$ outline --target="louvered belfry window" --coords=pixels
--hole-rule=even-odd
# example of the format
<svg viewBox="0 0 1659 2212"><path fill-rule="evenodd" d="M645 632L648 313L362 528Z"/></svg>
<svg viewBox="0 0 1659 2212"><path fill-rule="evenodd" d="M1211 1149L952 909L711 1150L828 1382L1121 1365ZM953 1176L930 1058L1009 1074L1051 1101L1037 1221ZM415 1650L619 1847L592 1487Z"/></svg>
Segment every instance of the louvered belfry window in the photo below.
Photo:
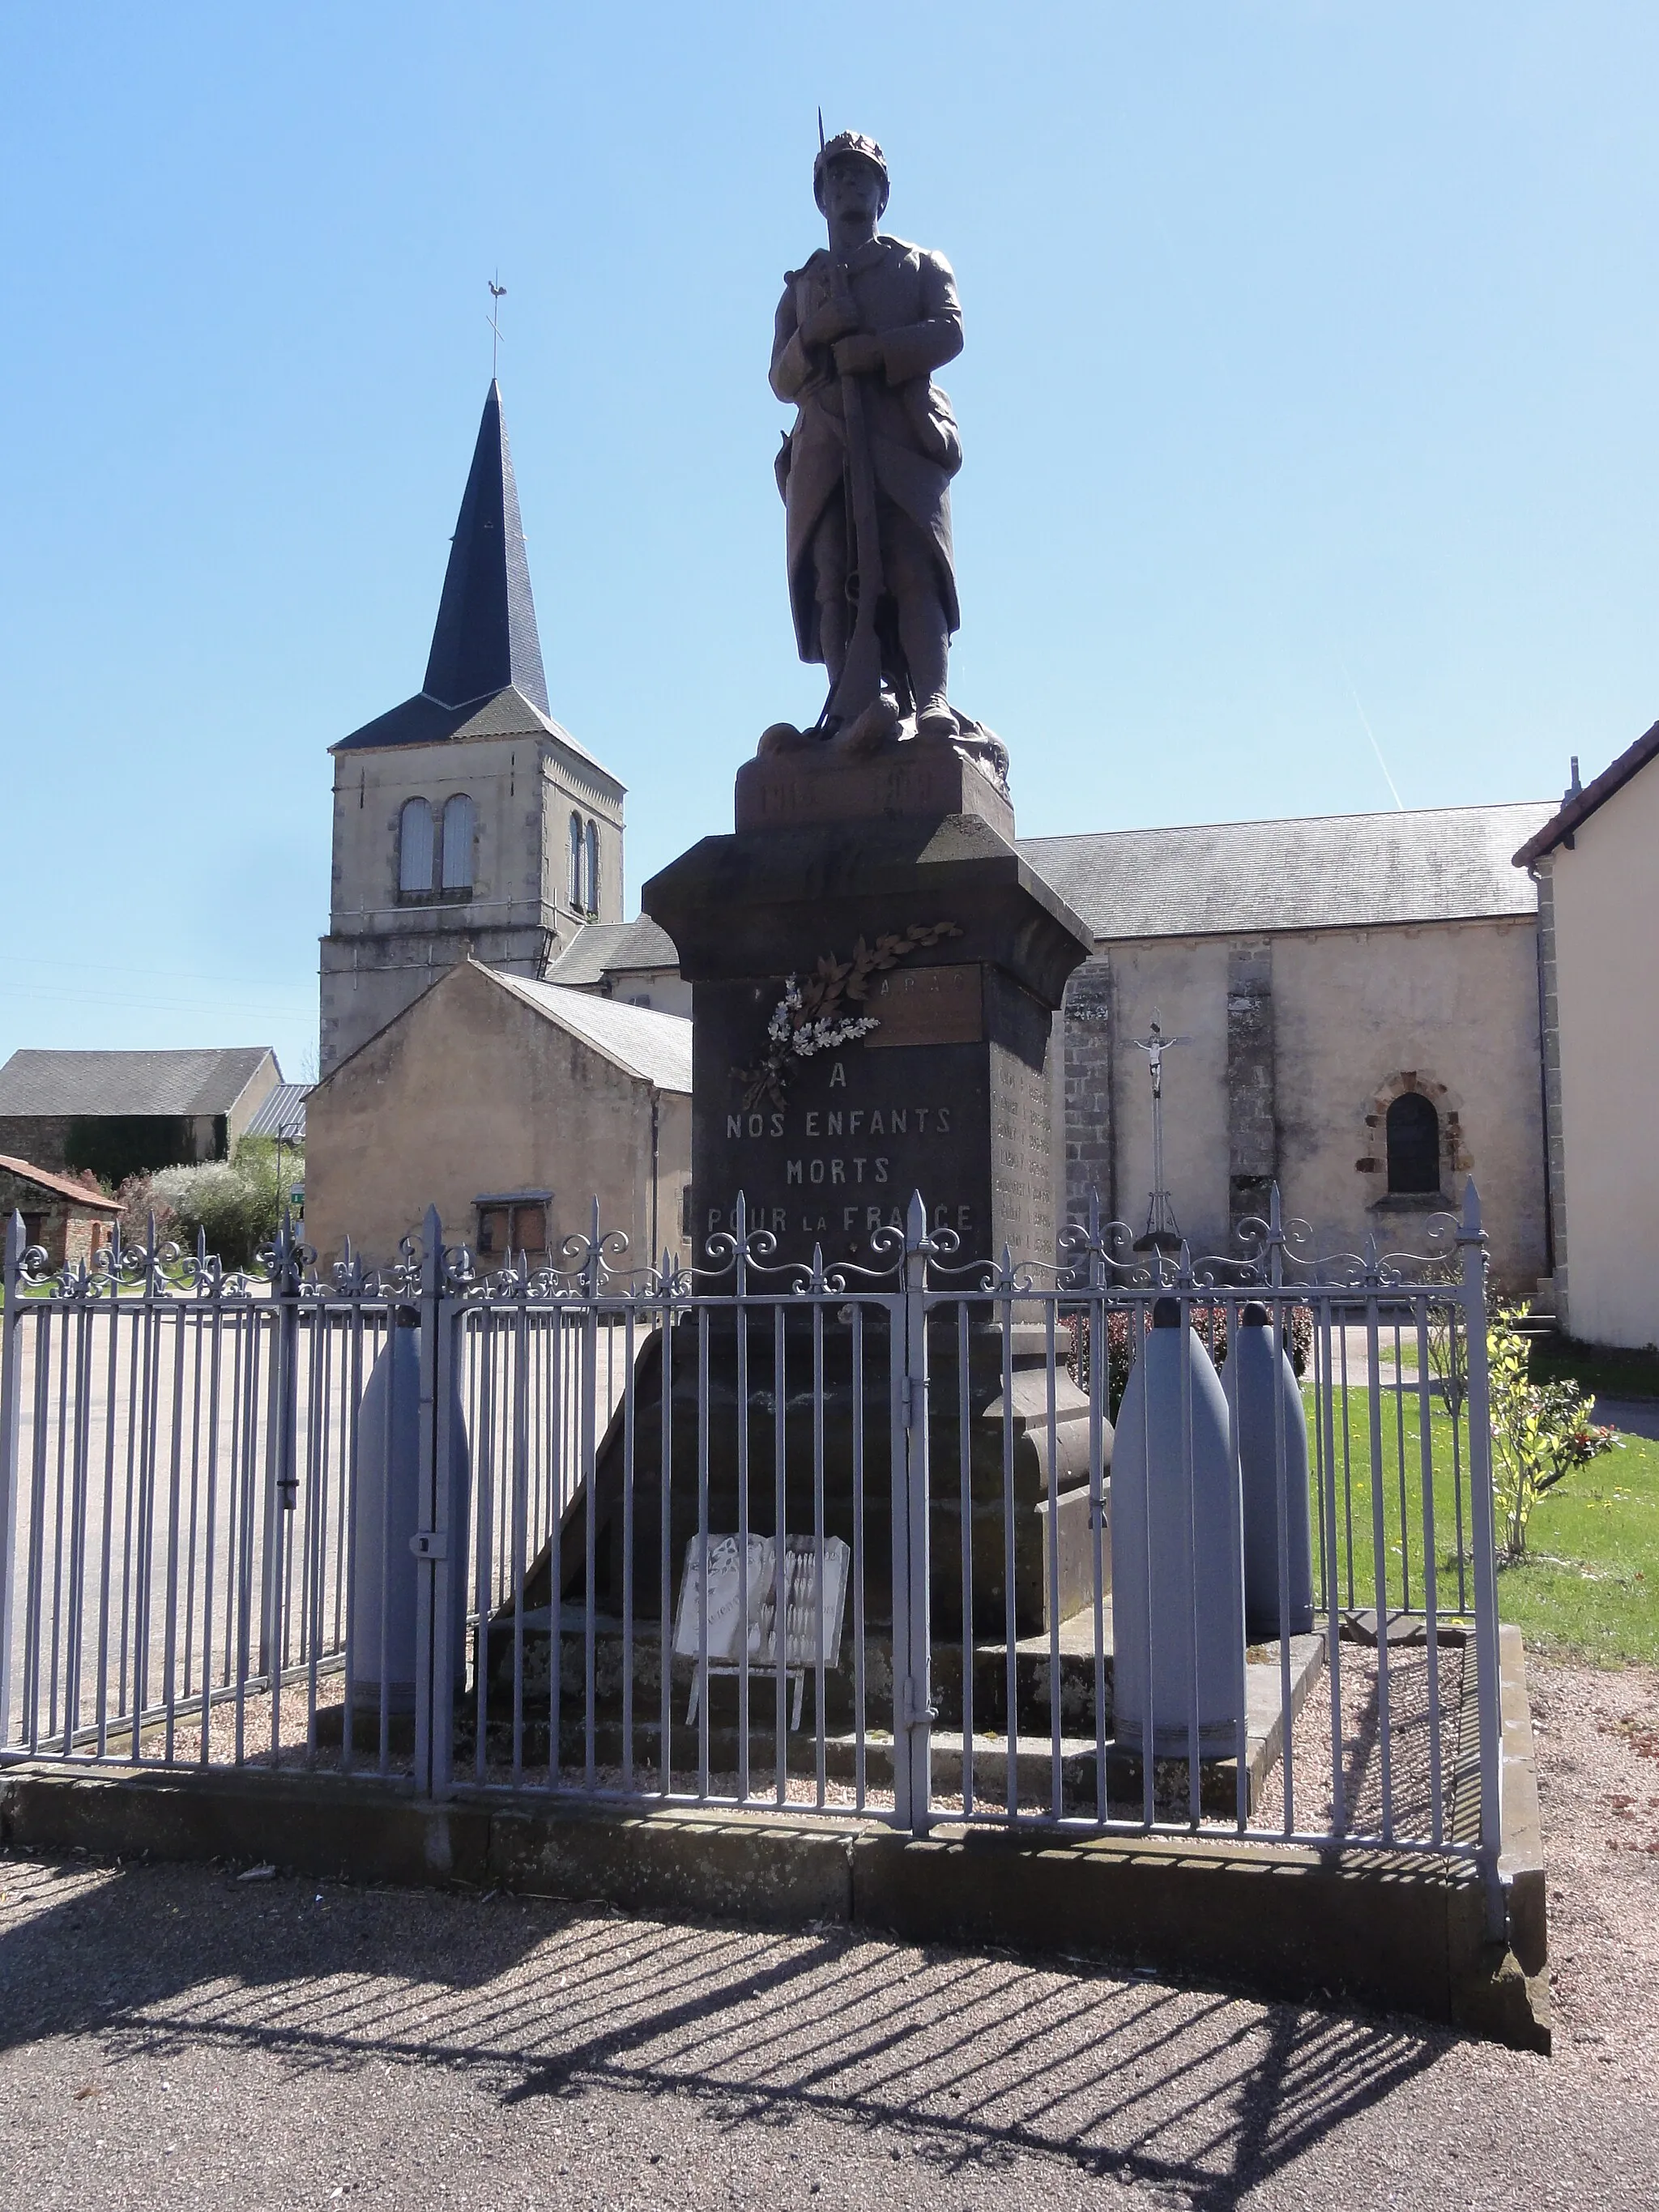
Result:
<svg viewBox="0 0 1659 2212"><path fill-rule="evenodd" d="M424 798L414 798L404 802L399 815L398 890L403 894L429 893L433 887L434 849L434 820L431 806Z"/></svg>
<svg viewBox="0 0 1659 2212"><path fill-rule="evenodd" d="M469 795L463 793L452 796L446 803L443 814L441 884L444 890L471 890L474 878L474 846L476 825L476 805Z"/></svg>

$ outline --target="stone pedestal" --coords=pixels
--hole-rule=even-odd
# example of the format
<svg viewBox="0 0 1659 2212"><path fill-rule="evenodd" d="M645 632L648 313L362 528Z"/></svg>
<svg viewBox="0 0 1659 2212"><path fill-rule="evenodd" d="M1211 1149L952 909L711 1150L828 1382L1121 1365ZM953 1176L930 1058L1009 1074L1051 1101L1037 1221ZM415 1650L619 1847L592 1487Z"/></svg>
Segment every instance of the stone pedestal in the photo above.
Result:
<svg viewBox="0 0 1659 2212"><path fill-rule="evenodd" d="M771 1263L878 1266L891 1289L890 1256L872 1248L877 1228L902 1225L912 1191L921 1191L933 1224L957 1234L956 1263L1054 1259L1049 1054L1054 1016L1067 976L1091 948L1088 930L1015 851L1007 795L952 747L911 743L870 761L799 752L751 762L738 773L735 834L704 839L645 886L641 903L673 939L694 998L693 1245L699 1265L744 1194L749 1222L776 1238ZM850 1327L832 1307L799 1310L787 1316L781 1388L768 1313L751 1313L739 1376L736 1318L711 1315L706 1352L689 1322L647 1351L636 1382L636 1468L659 1467L665 1411L674 1474L665 1531L656 1479L635 1480L631 1511L635 1615L657 1614L665 1547L677 1591L687 1544L699 1526L696 1468L707 1468L708 1530L727 1535L739 1528L738 1464L750 1468L745 1521L752 1533L775 1534L775 1407L786 1406L784 1534L811 1532L817 1443L822 1437L825 1533L862 1546L866 1621L891 1620L890 1339L873 1316L856 1381ZM1053 1474L1060 1511L1051 1514L1045 1331L1016 1325L1012 1343L1014 1558L1005 1555L1003 1339L988 1305L970 1309L966 1503L971 1535L970 1620L963 1623L963 1443L955 1311L934 1317L931 1607L935 1630L979 1638L1005 1635L1010 1578L1018 1636L1048 1626L1053 1559L1062 1618L1090 1601L1089 1405L1062 1370L1055 1382ZM835 1019L873 1019L867 1032L766 1072L769 1027L790 977L811 978L827 963L866 977L867 993L836 999ZM597 1596L619 1605L623 1581L621 1432L602 1448L594 1495ZM587 1547L581 1498L561 1537L560 1595L575 1589ZM550 1559L531 1574L526 1603L551 1601ZM854 1436L861 1440L864 1497L854 1515ZM867 955L887 939L891 964L871 969Z"/></svg>
<svg viewBox="0 0 1659 2212"><path fill-rule="evenodd" d="M1006 794L949 745L914 742L866 762L801 752L749 763L738 775L736 833L705 839L645 885L641 903L673 939L694 999L693 1244L700 1256L710 1235L732 1227L737 1194L746 1195L750 1223L776 1236L778 1261L871 1261L872 1229L901 1224L912 1190L922 1192L933 1227L948 1226L961 1238L960 1260L996 1258L1006 1243L1018 1260L1053 1261L1054 1236L1049 1059L1053 1017L1067 977L1092 945L1087 928L1017 854ZM869 953L884 937L906 949L834 1003L835 1020L873 1018L868 1035L786 1063L765 1082L769 1026L792 975L802 981Z"/></svg>

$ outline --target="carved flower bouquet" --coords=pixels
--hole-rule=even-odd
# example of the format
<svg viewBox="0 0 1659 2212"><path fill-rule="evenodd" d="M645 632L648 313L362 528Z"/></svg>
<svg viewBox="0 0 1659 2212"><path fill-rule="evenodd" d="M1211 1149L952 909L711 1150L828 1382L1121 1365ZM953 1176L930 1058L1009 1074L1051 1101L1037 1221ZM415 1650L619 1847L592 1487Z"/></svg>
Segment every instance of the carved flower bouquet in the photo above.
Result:
<svg viewBox="0 0 1659 2212"><path fill-rule="evenodd" d="M878 934L872 945L860 936L848 961L837 960L833 953L820 956L813 973L804 981L792 974L768 1023L766 1052L756 1066L732 1071L743 1087L743 1108L750 1111L765 1098L781 1107L789 1078L801 1061L859 1040L880 1025L875 1016L849 1011L867 1000L872 979L916 951L961 934L959 925L947 921L925 925L913 922L903 933Z"/></svg>

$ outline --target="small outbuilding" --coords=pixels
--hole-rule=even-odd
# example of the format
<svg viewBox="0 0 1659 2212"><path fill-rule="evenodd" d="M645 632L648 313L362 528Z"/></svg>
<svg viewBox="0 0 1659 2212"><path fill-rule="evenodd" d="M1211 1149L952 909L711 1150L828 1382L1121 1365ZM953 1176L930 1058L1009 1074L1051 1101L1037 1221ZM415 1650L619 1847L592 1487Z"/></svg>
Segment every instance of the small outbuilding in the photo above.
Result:
<svg viewBox="0 0 1659 2212"><path fill-rule="evenodd" d="M438 1206L446 1244L469 1246L487 1268L513 1252L556 1259L566 1237L587 1233L596 1197L604 1229L627 1234L627 1266L642 1266L665 1249L689 1258L684 1205L690 1164L691 1023L678 1016L495 970L468 957L447 969L422 996L335 1066L310 1092L307 1102L306 1237L325 1264L340 1256L346 1239L371 1264L394 1258L401 1238L418 1235L428 1205Z"/></svg>
<svg viewBox="0 0 1659 2212"><path fill-rule="evenodd" d="M1659 878L1659 723L1586 786L1574 778L1560 807L1513 855L1538 885L1545 1095L1556 1317L1565 1331L1583 1341L1636 1348L1659 1342L1659 1176L1653 1164L1648 1116L1659 1093L1659 966L1655 960L1654 887Z"/></svg>
<svg viewBox="0 0 1659 2212"><path fill-rule="evenodd" d="M122 1206L92 1185L39 1167L21 1159L0 1154L0 1225L9 1220L15 1211L23 1217L25 1246L43 1248L49 1265L55 1269L83 1261L88 1262L110 1242Z"/></svg>

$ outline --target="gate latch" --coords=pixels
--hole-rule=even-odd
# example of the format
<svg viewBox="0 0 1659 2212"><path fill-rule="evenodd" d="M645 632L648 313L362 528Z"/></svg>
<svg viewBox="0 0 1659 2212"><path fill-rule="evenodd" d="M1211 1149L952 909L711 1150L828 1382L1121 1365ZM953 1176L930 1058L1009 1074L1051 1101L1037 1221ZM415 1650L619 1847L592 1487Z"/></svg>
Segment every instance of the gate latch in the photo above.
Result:
<svg viewBox="0 0 1659 2212"><path fill-rule="evenodd" d="M447 1560L448 1554L447 1534L434 1530L416 1531L410 1540L410 1548L415 1558L437 1561Z"/></svg>
<svg viewBox="0 0 1659 2212"><path fill-rule="evenodd" d="M917 1700L915 1680L912 1675L905 1677L902 1708L902 1725L907 1730L935 1724L939 1718L939 1706L935 1704L920 1705Z"/></svg>

